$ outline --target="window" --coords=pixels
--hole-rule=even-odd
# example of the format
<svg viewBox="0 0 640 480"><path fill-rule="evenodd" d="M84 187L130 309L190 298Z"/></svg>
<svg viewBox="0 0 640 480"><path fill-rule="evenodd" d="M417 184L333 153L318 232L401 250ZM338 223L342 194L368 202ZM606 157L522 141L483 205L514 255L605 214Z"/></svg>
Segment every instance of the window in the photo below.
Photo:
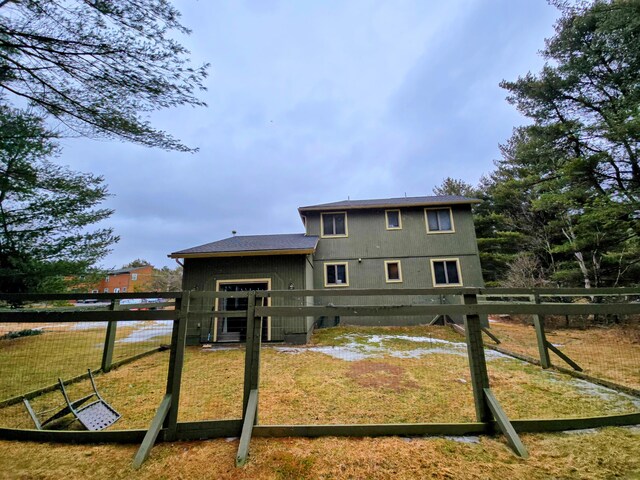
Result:
<svg viewBox="0 0 640 480"><path fill-rule="evenodd" d="M387 230L391 230L402 229L401 217L400 210L386 210L385 212L386 222L386 226Z"/></svg>
<svg viewBox="0 0 640 480"><path fill-rule="evenodd" d="M328 262L325 266L325 287L336 286L348 286L348 263L334 263L328 264Z"/></svg>
<svg viewBox="0 0 640 480"><path fill-rule="evenodd" d="M109 282L109 278L111 277L107 276L105 278L106 283L107 282Z"/></svg>
<svg viewBox="0 0 640 480"><path fill-rule="evenodd" d="M452 212L450 208L442 208L438 209L425 209L427 229L427 233L437 233L454 232L454 228L452 216Z"/></svg>
<svg viewBox="0 0 640 480"><path fill-rule="evenodd" d="M115 289L114 287L113 293L120 293L120 288L116 287Z"/></svg>
<svg viewBox="0 0 640 480"><path fill-rule="evenodd" d="M322 237L347 237L347 219L346 212L338 212L336 213L325 213L321 214L322 233Z"/></svg>
<svg viewBox="0 0 640 480"><path fill-rule="evenodd" d="M91 293L99 293L98 289L92 289Z"/></svg>
<svg viewBox="0 0 640 480"><path fill-rule="evenodd" d="M434 286L462 286L462 281L460 272L458 259L454 258L448 259L432 259L431 262L433 281Z"/></svg>
<svg viewBox="0 0 640 480"><path fill-rule="evenodd" d="M136 273L132 273L131 275L131 279L132 281L136 281L138 277L138 274Z"/></svg>
<svg viewBox="0 0 640 480"><path fill-rule="evenodd" d="M127 292L127 287L122 287L122 291L123 293Z"/></svg>
<svg viewBox="0 0 640 480"><path fill-rule="evenodd" d="M385 268L385 275L387 283L398 283L402 282L401 263L397 260L389 260L384 262Z"/></svg>
<svg viewBox="0 0 640 480"><path fill-rule="evenodd" d="M109 289L108 288L104 288L104 293L109 293Z"/></svg>

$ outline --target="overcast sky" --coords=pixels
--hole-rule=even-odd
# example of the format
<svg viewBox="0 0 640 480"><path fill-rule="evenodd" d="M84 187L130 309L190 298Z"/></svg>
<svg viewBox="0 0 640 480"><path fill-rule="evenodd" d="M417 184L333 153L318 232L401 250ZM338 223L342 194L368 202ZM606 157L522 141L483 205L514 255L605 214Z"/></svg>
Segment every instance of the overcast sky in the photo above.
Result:
<svg viewBox="0 0 640 480"><path fill-rule="evenodd" d="M558 11L543 0L298 1L260 0L245 1L175 0L184 22L194 32L181 40L191 51L195 64L211 63L208 91L201 95L210 106L159 112L150 118L154 124L200 150L194 154L165 152L112 141L64 139L61 161L78 170L103 174L112 196L106 205L116 210L109 222L121 239L101 265L109 269L142 257L157 266L176 265L166 254L231 236L232 229L240 235L303 232L297 210L299 206L343 200L428 195L447 175L475 184L482 174L490 172L499 154L498 146L509 138L512 128L526 122L506 100L498 82L541 69L542 61L538 53L552 33Z"/></svg>

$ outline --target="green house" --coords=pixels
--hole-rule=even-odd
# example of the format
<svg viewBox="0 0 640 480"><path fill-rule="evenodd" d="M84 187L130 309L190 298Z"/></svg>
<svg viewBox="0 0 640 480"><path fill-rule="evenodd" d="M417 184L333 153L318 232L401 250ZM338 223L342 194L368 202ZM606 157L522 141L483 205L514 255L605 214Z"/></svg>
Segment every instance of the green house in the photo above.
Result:
<svg viewBox="0 0 640 480"><path fill-rule="evenodd" d="M251 290L303 290L318 289L333 290L378 288L391 289L405 288L482 287L483 283L471 208L478 200L457 196L430 196L367 200L350 200L298 208L306 232L297 234L236 236L172 253L168 257L184 260L183 286L185 290L240 291ZM307 342L314 327L337 324L405 325L429 322L432 318L410 317L274 318L263 321L263 341ZM196 308L200 312L188 326L188 343L244 341L245 323L244 319L216 318L206 313L215 310L230 311L244 309L243 299L220 298L215 305L202 301ZM383 304L396 302L427 303L448 303L456 300L445 295L425 297L391 297L367 297L331 296L310 298L264 299L274 305L345 304Z"/></svg>

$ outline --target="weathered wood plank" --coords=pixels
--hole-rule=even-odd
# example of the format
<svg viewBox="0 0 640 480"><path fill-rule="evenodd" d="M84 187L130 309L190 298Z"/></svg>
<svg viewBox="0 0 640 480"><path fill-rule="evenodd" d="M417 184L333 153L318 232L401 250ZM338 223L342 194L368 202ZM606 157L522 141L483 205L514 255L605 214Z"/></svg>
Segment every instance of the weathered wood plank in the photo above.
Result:
<svg viewBox="0 0 640 480"><path fill-rule="evenodd" d="M115 299L159 298L165 298L172 299L181 297L183 292L128 292L124 293L0 293L0 301L5 301L9 302L18 301L42 301L65 300L97 300L106 302Z"/></svg>
<svg viewBox="0 0 640 480"><path fill-rule="evenodd" d="M604 416L577 418L553 419L530 419L512 420L511 423L515 430L520 433L549 432L556 432L560 431L615 426L636 425L640 424L640 412L634 413L620 414Z"/></svg>
<svg viewBox="0 0 640 480"><path fill-rule="evenodd" d="M563 352L556 347L552 343L545 341L546 347L552 351L563 360L568 364L575 370L581 372L584 370L569 357Z"/></svg>
<svg viewBox="0 0 640 480"><path fill-rule="evenodd" d="M194 440L225 437L239 437L241 434L243 423L242 419L231 419L227 420L222 420L198 422L179 422L177 425L177 440Z"/></svg>
<svg viewBox="0 0 640 480"><path fill-rule="evenodd" d="M485 327L481 327L482 332L484 333L492 339L496 344L500 344L501 342L498 337L493 334L489 329Z"/></svg>
<svg viewBox="0 0 640 480"><path fill-rule="evenodd" d="M512 449L522 458L528 458L528 452L498 401L493 394L490 388L484 388L484 396L498 426L507 439L507 442Z"/></svg>
<svg viewBox="0 0 640 480"><path fill-rule="evenodd" d="M536 333L541 366L545 369L549 368L551 366L551 362L547 345L548 345L546 338L544 327L544 316L543 316L534 313L533 318L534 326ZM539 295L535 295L534 300L536 304L540 304L540 299Z"/></svg>
<svg viewBox="0 0 640 480"><path fill-rule="evenodd" d="M334 425L254 425L253 430L253 436L258 437L317 437L326 436L361 437L394 436L394 435L407 436L438 435L474 435L491 432L491 425L487 423L462 423L458 424L448 423L441 424L356 424Z"/></svg>
<svg viewBox="0 0 640 480"><path fill-rule="evenodd" d="M146 430L114 430L92 431L76 430L78 431L62 430L42 430L20 429L0 428L0 439L7 440L66 443L71 444L124 443L130 444L142 442L146 433Z"/></svg>
<svg viewBox="0 0 640 480"><path fill-rule="evenodd" d="M464 330L467 347L468 360L473 391L476 414L476 418L478 422L487 422L491 420L491 413L482 390L489 387L489 380L487 371L483 345L482 333L480 327L480 320L478 315L464 315ZM468 307L477 304L477 299L476 295L463 295L464 305Z"/></svg>
<svg viewBox="0 0 640 480"><path fill-rule="evenodd" d="M244 416L243 425L236 460L236 466L240 467L246 464L249 451L249 446L252 434L254 428L254 424L257 412L258 402L258 394L257 390L251 390Z"/></svg>
<svg viewBox="0 0 640 480"><path fill-rule="evenodd" d="M165 419L164 426L166 429L165 436L167 440L174 440L176 436L178 414L182 375L184 363L184 355L186 344L186 336L188 321L188 315L190 303L190 291L186 291L177 305L179 316L173 325L171 347L167 377L166 394L170 396L171 402L168 414Z"/></svg>
<svg viewBox="0 0 640 480"><path fill-rule="evenodd" d="M111 366L115 344L117 325L117 321L110 321L107 325L101 365L101 370L104 372L108 372L111 368ZM111 301L110 310L115 311L119 310L119 304L120 300L115 299Z"/></svg>
<svg viewBox="0 0 640 480"><path fill-rule="evenodd" d="M141 445L134 458L133 464L133 468L138 469L148 457L162 428L162 426L169 411L171 406L171 395L167 394L162 400L158 409L144 438Z"/></svg>
<svg viewBox="0 0 640 480"><path fill-rule="evenodd" d="M19 310L15 311L6 311L0 312L0 323L54 323L77 322L98 322L121 321L160 320L172 320L177 318L178 314L175 310L137 311L111 311L107 310L99 311L71 311L63 312L32 310Z"/></svg>
<svg viewBox="0 0 640 480"><path fill-rule="evenodd" d="M492 303L488 304L462 305L456 304L432 305L354 306L264 306L256 307L256 315L261 316L378 316L409 315L465 314L469 315L490 314L511 314L572 315L599 314L640 314L640 304L576 304L554 303L536 305L527 303Z"/></svg>

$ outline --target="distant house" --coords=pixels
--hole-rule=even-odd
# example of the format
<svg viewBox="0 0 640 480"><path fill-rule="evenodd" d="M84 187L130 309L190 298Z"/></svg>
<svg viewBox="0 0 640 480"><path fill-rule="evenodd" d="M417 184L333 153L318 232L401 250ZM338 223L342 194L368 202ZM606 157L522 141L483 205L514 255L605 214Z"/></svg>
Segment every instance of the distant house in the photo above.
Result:
<svg viewBox="0 0 640 480"><path fill-rule="evenodd" d="M90 293L121 293L141 291L150 291L153 277L153 266L147 264L146 266L125 268L110 271L98 284L93 286Z"/></svg>
<svg viewBox="0 0 640 480"><path fill-rule="evenodd" d="M300 207L298 211L305 228L305 233L273 235L236 236L172 253L168 257L184 259L183 288L219 291L378 288L424 288L456 286L484 286L482 278L471 208L478 200L457 196L431 196L338 202ZM203 313L188 325L188 342L192 344L200 342L244 341L245 319L215 318ZM263 340L306 343L315 324L334 323L337 319L303 317L297 318L273 318L264 322ZM398 318L354 317L338 320L350 324L408 324L423 323L431 319L415 317ZM247 304L242 299L222 299L215 305L201 305L198 310L243 310ZM316 297L315 304L340 303L341 297ZM421 299L429 303L446 301L445 296ZM367 303L390 301L390 299L368 298ZM306 302L306 298L298 298L296 305ZM272 299L284 304L284 299Z"/></svg>

